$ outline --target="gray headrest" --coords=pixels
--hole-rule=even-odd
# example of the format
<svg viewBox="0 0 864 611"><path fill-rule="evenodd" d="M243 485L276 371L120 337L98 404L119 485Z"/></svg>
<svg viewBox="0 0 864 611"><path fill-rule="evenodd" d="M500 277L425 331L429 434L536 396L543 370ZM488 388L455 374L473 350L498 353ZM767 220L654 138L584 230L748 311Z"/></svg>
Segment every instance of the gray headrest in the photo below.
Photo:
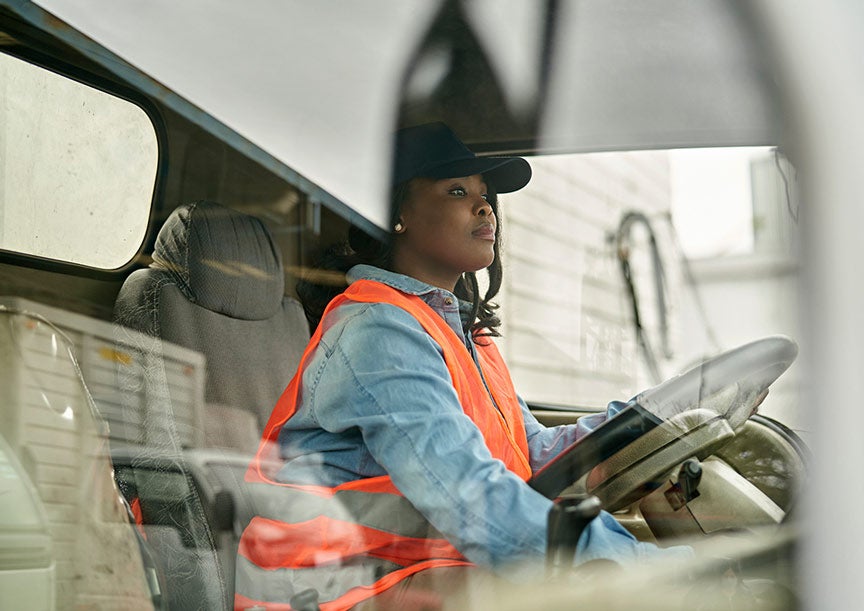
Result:
<svg viewBox="0 0 864 611"><path fill-rule="evenodd" d="M262 320L272 317L281 306L284 290L284 277L280 255L269 232L260 220L212 202L201 201L182 206L173 211L158 234L153 253L153 267L163 269L174 276L180 289L189 300L204 308L235 318L247 320Z"/></svg>

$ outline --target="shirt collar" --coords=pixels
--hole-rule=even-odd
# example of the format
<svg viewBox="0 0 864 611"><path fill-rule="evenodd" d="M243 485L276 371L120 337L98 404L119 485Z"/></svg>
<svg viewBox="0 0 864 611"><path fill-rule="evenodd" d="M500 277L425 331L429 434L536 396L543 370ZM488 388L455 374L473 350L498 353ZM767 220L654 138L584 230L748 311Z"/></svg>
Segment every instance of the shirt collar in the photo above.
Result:
<svg viewBox="0 0 864 611"><path fill-rule="evenodd" d="M352 267L346 274L349 284L362 279L380 282L407 294L422 296L435 292L455 298L451 292L425 283L412 277L364 264L359 264Z"/></svg>
<svg viewBox="0 0 864 611"><path fill-rule="evenodd" d="M361 279L378 281L404 293L419 296L428 304L441 313L441 303L455 304L455 313L461 324L465 324L472 310L472 304L458 299L452 292L428 284L412 277L365 264L359 264L352 267L346 274L349 284Z"/></svg>

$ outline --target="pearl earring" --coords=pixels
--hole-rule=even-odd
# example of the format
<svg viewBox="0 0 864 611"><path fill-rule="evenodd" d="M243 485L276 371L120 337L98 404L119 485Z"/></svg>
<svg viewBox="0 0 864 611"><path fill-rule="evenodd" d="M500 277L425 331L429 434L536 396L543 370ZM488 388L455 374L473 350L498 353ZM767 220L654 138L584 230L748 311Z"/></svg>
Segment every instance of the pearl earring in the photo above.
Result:
<svg viewBox="0 0 864 611"><path fill-rule="evenodd" d="M398 221L394 227L394 232L399 233L403 232L404 231L404 227L402 223Z"/></svg>

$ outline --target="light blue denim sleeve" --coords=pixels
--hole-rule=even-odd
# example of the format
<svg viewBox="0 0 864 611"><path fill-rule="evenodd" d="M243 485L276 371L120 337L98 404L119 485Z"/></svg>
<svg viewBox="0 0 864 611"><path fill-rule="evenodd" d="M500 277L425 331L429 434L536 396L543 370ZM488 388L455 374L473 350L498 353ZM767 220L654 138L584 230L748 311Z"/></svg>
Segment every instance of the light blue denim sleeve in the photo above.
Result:
<svg viewBox="0 0 864 611"><path fill-rule="evenodd" d="M582 416L575 424L546 427L538 422L520 396L519 400L523 415L528 442L532 471L536 472L571 444L581 439L626 407L626 403L618 401L613 401L609 403L605 411Z"/></svg>
<svg viewBox="0 0 864 611"><path fill-rule="evenodd" d="M693 554L692 548L685 546L674 546L666 548L660 548L652 543L640 542L622 526L609 512L601 511L598 517L591 521L582 533L578 542L574 564L578 565L591 560L600 559L612 560L622 565L637 563L642 560L655 558L661 555L674 560L691 558Z"/></svg>
<svg viewBox="0 0 864 611"><path fill-rule="evenodd" d="M409 501L471 561L498 571L515 563L537 563L545 554L546 521L551 502L533 490L490 454L477 427L463 412L437 344L409 314L388 304L373 304L346 322L336 344L324 348L332 352L319 373L314 396L307 398L319 426L334 432L358 426L369 451Z"/></svg>
<svg viewBox="0 0 864 611"><path fill-rule="evenodd" d="M581 439L613 415L606 412L600 412L581 417L575 424L547 427L539 423L520 396L519 400L525 425L532 471L535 472L544 466L552 459L573 443Z"/></svg>
<svg viewBox="0 0 864 611"><path fill-rule="evenodd" d="M364 306L344 324L336 342L322 346L329 356L315 373L314 395L307 397L315 422L332 433L358 427L370 453L409 501L471 561L503 573L516 566L529 568L520 575L535 577L542 571L546 545L546 524L551 501L537 493L490 454L477 427L463 412L438 346L411 315L386 303ZM633 551L645 547L605 513L585 531L577 557L626 560L634 557Z"/></svg>

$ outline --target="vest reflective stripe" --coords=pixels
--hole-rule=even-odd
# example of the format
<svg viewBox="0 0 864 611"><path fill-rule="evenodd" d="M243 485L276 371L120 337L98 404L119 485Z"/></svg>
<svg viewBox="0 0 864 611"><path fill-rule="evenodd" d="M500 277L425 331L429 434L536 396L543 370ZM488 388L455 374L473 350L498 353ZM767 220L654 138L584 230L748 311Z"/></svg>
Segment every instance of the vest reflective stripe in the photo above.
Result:
<svg viewBox="0 0 864 611"><path fill-rule="evenodd" d="M505 364L491 338L474 339L482 376L462 339L419 297L405 294L377 281L358 280L329 304L301 360L298 371L275 407L265 428L259 449L245 476L248 483L271 488L264 502L255 504L262 509L244 531L238 555L235 609L256 605L283 610L292 595L310 586L318 590L322 611L344 610L390 587L411 574L436 566L471 565L398 491L388 476L363 479L332 487L288 484L276 481L273 476L280 466L277 438L284 424L297 410L302 372L320 341L329 311L348 301L392 304L412 314L440 347L463 410L479 429L491 454L524 480L531 476L526 436L521 410Z"/></svg>
<svg viewBox="0 0 864 611"><path fill-rule="evenodd" d="M351 523L320 516L306 522L288 523L257 517L253 519L252 529L259 534L256 538L245 538L240 545L240 554L263 569L287 568L299 569L318 566L346 558L367 557L379 558L403 566L432 558L465 560L445 538L438 539L405 537ZM290 544L291 554L287 555L283 552Z"/></svg>
<svg viewBox="0 0 864 611"><path fill-rule="evenodd" d="M292 522L305 522L321 516L344 521L361 521L364 526L404 537L423 538L444 538L441 534L434 530L426 519L405 497L395 494L371 494L365 491L349 490L340 490L331 495L323 496L295 488L258 483L249 483L247 489L252 496L257 516L273 521Z"/></svg>
<svg viewBox="0 0 864 611"><path fill-rule="evenodd" d="M243 592L246 606L262 605L268 608L272 603L260 603L259 599L274 598L281 601L290 601L295 594L311 588L318 592L319 600L332 601L339 599L355 588L365 588L367 593L379 579L382 574L388 575L403 568L380 561L371 566L368 562L354 565L340 565L337 572L332 566L325 565L298 570L290 569L262 569L241 556L238 556L236 589ZM261 589L262 581L269 581L267 590ZM235 608L242 608L237 598L235 598ZM331 602L329 606L337 606Z"/></svg>
<svg viewBox="0 0 864 611"><path fill-rule="evenodd" d="M320 611L339 611L347 609L383 591L409 576L420 571L435 567L462 566L468 563L457 561L427 561L391 572L371 584L366 584L354 587L336 600L320 603ZM304 580L291 581L300 571L275 571L284 590L273 597L279 600L289 600L296 593L312 587L318 591L321 598L334 598L327 588L333 587L338 589L339 581L334 580L332 571L328 573L328 567L317 569L308 569L302 572ZM293 611L288 603L261 601L262 596L250 597L237 593L235 597L234 607L236 611L262 608L268 611ZM247 592L254 591L254 586L246 587L244 575L248 573L245 566L249 562L240 557L238 561L238 575L236 590ZM365 571L354 573L351 577L357 582L362 582ZM306 578L310 571L321 571L316 575ZM251 575L255 575L256 567L251 567Z"/></svg>

